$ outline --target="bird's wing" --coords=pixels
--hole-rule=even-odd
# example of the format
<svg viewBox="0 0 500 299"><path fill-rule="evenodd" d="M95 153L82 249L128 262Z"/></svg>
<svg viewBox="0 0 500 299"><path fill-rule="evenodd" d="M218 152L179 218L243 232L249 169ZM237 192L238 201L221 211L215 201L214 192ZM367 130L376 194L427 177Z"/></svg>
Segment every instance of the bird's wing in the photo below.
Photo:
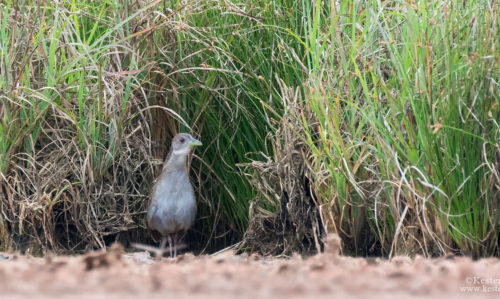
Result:
<svg viewBox="0 0 500 299"><path fill-rule="evenodd" d="M173 151L173 149L171 148L165 160L164 161L161 173L156 179L152 188L150 194L148 201L148 210L153 202L153 197L156 190L159 182L166 170L167 163L171 156Z"/></svg>
<svg viewBox="0 0 500 299"><path fill-rule="evenodd" d="M149 195L148 204L148 211L153 203L154 205L154 200L153 200L155 192L158 186L159 179L156 179Z"/></svg>

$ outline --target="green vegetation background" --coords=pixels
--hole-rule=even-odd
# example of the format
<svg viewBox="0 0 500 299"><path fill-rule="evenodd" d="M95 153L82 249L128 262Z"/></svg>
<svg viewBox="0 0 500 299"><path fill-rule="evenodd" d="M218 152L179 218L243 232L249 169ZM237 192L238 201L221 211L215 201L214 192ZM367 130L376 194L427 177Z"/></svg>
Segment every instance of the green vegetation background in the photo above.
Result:
<svg viewBox="0 0 500 299"><path fill-rule="evenodd" d="M199 202L198 219L191 236L199 250L214 250L241 240L249 221L249 205L254 198L261 214L274 212L277 201L260 190L275 188L258 182L261 170L250 167L252 161L272 160L276 151L294 148L281 133L285 126L308 149L300 153L326 227L342 236L347 250L360 255L428 254L435 255L452 252L480 256L498 255L500 190L499 3L493 0L471 1L373 1L230 1L214 0L192 1L2 1L0 13L0 248L62 252L101 247L115 240L152 240L146 233L144 219L149 190L167 152L172 134L187 130L200 137L204 145L192 158L192 176Z"/></svg>

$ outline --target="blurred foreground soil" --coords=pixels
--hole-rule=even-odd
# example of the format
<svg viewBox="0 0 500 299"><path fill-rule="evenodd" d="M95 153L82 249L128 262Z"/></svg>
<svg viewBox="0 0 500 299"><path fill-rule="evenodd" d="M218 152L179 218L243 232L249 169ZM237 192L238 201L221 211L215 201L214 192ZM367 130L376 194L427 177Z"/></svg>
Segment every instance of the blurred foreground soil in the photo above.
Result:
<svg viewBox="0 0 500 299"><path fill-rule="evenodd" d="M493 258L474 261L465 257L445 257L436 259L396 257L391 260L373 258L355 258L338 256L338 248L329 244L325 253L305 259L298 256L290 258L265 258L257 256L236 255L229 251L214 255L194 256L190 254L181 255L174 260L165 258L156 262L145 252L125 253L119 245L106 252L95 252L79 256L64 256L37 258L13 254L0 254L0 298L202 298L411 298L433 298L500 297L500 259Z"/></svg>

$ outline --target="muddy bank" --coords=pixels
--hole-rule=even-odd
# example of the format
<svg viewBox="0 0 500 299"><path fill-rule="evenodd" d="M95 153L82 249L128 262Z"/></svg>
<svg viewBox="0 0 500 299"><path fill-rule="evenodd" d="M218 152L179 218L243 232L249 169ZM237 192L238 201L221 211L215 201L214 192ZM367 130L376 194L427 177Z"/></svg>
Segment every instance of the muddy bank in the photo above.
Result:
<svg viewBox="0 0 500 299"><path fill-rule="evenodd" d="M145 252L124 253L122 247L116 247L106 252L97 252L79 256L64 256L37 258L12 254L0 254L0 298L127 298L162 298L166 297L185 298L282 298L296 297L307 298L349 298L366 297L386 298L419 297L435 298L448 297L498 297L500 293L500 260L495 258L474 261L465 257L453 257L434 259L398 257L391 260L343 257L338 255L335 248L323 254L306 259L296 256L288 259L241 255L235 255L230 251L210 256L181 255L174 260L168 259L154 260Z"/></svg>

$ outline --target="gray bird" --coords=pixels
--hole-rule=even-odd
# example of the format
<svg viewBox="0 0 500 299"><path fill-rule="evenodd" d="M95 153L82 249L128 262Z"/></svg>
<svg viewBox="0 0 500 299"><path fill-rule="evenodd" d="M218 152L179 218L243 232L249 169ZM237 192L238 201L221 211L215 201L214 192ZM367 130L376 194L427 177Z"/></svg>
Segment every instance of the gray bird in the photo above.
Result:
<svg viewBox="0 0 500 299"><path fill-rule="evenodd" d="M150 201L148 209L147 220L148 227L152 230L156 230L161 234L162 238L160 245L160 254L164 254L167 238L169 243L170 255L172 258L172 247L174 252L173 257L177 255L177 243L191 226L194 221L196 213L196 203L192 186L190 182L186 162L187 158L193 147L203 145L200 141L185 133L181 133L176 135L173 139L170 151L166 159L160 176L152 189Z"/></svg>

